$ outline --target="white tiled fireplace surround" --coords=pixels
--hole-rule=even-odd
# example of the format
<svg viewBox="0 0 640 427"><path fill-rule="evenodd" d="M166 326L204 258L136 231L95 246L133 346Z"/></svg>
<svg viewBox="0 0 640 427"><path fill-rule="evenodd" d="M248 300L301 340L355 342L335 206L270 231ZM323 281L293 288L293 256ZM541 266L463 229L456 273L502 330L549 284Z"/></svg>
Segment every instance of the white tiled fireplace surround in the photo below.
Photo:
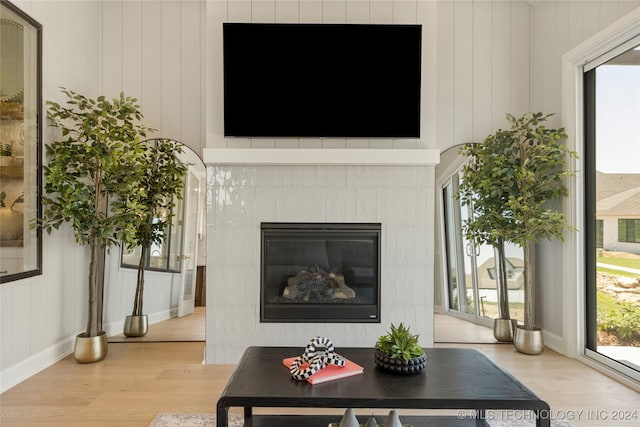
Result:
<svg viewBox="0 0 640 427"><path fill-rule="evenodd" d="M434 180L435 162L417 162L422 164L394 164L393 158L388 164L310 164L274 164L270 162L219 162L208 160L205 153L205 161L208 165L207 201L207 288L206 363L236 363L246 348L253 345L303 347L310 338L319 335L329 337L336 346L372 346L379 335L383 334L391 322L409 324L413 332L420 334L421 345L433 345ZM259 307L260 277L260 226L261 222L380 222L382 227L381 244L381 323L260 323Z"/></svg>

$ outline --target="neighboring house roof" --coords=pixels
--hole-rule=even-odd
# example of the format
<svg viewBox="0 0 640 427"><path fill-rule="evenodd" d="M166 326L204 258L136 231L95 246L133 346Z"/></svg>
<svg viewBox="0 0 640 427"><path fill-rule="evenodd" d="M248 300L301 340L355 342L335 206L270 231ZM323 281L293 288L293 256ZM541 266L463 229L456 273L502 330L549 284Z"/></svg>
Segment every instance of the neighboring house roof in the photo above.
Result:
<svg viewBox="0 0 640 427"><path fill-rule="evenodd" d="M506 267L508 276L507 283L508 289L518 289L522 288L524 281L523 271L524 269L524 260L519 258L514 258L506 257ZM480 289L495 289L496 285L495 276L495 261L493 257L491 257L478 267L478 280ZM468 274L467 277L468 283L470 283L471 278Z"/></svg>
<svg viewBox="0 0 640 427"><path fill-rule="evenodd" d="M609 174L601 172L597 172L596 179L596 215L603 216L607 215L612 216L629 216L636 217L640 216L640 174Z"/></svg>

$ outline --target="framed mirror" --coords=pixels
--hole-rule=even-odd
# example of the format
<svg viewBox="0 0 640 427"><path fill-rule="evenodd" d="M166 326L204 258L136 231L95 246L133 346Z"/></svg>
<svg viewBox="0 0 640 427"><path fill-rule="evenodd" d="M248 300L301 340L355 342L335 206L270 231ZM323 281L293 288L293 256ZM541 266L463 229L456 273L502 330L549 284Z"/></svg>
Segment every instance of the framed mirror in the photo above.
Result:
<svg viewBox="0 0 640 427"><path fill-rule="evenodd" d="M41 161L42 127L41 108L42 104L41 85L42 26L11 3L3 0L0 4L0 284L41 274L41 230L29 227L30 220L41 217Z"/></svg>

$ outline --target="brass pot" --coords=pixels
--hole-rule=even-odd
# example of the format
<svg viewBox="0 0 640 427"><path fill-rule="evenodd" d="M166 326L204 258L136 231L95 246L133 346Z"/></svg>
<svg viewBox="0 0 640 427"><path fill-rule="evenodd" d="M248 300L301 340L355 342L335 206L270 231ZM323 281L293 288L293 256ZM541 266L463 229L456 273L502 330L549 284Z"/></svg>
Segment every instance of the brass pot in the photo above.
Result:
<svg viewBox="0 0 640 427"><path fill-rule="evenodd" d="M148 331L148 315L134 316L130 315L126 316L123 331L124 336L131 337L141 337L146 335Z"/></svg>
<svg viewBox="0 0 640 427"><path fill-rule="evenodd" d="M107 344L107 334L102 330L96 337L87 337L86 333L77 334L75 343L73 356L78 363L92 363L100 361L106 357L108 349Z"/></svg>
<svg viewBox="0 0 640 427"><path fill-rule="evenodd" d="M514 331L517 326L517 319L502 319L498 318L494 320L493 331L494 337L497 341L502 342L513 342Z"/></svg>
<svg viewBox="0 0 640 427"><path fill-rule="evenodd" d="M537 355L543 352L544 348L543 336L541 328L535 327L531 330L527 330L522 326L518 325L515 330L514 345L517 351L526 354Z"/></svg>

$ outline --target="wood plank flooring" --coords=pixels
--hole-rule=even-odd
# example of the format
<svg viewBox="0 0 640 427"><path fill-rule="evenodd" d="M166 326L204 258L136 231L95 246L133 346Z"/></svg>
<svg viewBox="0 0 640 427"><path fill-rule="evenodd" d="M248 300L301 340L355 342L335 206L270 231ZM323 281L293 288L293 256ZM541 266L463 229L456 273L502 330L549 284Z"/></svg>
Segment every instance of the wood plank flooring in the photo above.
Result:
<svg viewBox="0 0 640 427"><path fill-rule="evenodd" d="M435 313L434 341L437 343L495 343L496 341L494 337L492 328L487 327L469 322L451 315Z"/></svg>
<svg viewBox="0 0 640 427"><path fill-rule="evenodd" d="M0 395L0 427L146 427L158 412L214 413L217 400L234 368L232 365L203 365L204 342L139 342L139 343L109 343L109 354L105 360L97 364L81 365L68 357ZM470 344L448 343L436 347L462 347L477 348L520 380L551 405L554 414L576 416L571 422L576 426L606 426L625 427L640 426L640 418L626 421L612 420L613 416L620 411L640 410L640 393L634 391L579 362L547 349L540 356L528 356L515 352L510 344ZM592 412L589 419L587 411L598 411L609 418L596 420ZM497 414L496 417L519 417L527 414Z"/></svg>
<svg viewBox="0 0 640 427"><path fill-rule="evenodd" d="M122 334L109 337L109 342L156 342L179 341L205 341L205 313L206 307L202 306L197 306L192 314L180 318L175 317L150 325L147 335L140 337L126 337Z"/></svg>

